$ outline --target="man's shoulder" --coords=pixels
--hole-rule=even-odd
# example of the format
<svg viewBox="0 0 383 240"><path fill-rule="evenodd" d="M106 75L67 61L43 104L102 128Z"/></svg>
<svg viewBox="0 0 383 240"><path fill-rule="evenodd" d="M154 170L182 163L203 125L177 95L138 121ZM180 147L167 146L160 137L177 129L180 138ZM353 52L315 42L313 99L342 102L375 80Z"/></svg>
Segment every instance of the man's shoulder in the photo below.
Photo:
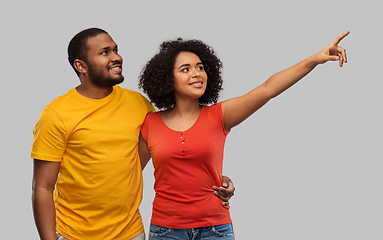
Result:
<svg viewBox="0 0 383 240"><path fill-rule="evenodd" d="M134 100L136 100L141 106L141 104L147 106L149 109L150 107L150 112L156 111L154 109L154 108L147 98L140 93L136 91L120 87L121 86L116 86L117 91L121 92L123 96L129 99L129 101Z"/></svg>
<svg viewBox="0 0 383 240"><path fill-rule="evenodd" d="M119 87L121 86L115 86L115 89L118 91L122 92L124 94L134 97L145 97L142 94L136 91L130 89Z"/></svg>
<svg viewBox="0 0 383 240"><path fill-rule="evenodd" d="M65 105L67 105L68 102L71 97L73 89L70 89L68 92L62 95L57 97L49 103L46 107L47 108L60 108L60 106Z"/></svg>

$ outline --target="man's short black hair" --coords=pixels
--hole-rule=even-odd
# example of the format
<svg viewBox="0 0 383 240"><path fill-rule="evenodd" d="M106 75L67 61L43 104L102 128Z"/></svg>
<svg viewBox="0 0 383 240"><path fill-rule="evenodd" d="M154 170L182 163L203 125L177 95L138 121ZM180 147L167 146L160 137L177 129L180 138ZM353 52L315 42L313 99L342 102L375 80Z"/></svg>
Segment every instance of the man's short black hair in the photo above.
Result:
<svg viewBox="0 0 383 240"><path fill-rule="evenodd" d="M68 60L70 64L73 68L78 76L80 76L80 74L74 66L74 61L77 59L87 62L87 52L89 48L87 44L87 40L92 37L94 37L98 35L103 33L108 34L106 31L99 28L90 28L82 31L78 33L73 37L69 43L68 48Z"/></svg>

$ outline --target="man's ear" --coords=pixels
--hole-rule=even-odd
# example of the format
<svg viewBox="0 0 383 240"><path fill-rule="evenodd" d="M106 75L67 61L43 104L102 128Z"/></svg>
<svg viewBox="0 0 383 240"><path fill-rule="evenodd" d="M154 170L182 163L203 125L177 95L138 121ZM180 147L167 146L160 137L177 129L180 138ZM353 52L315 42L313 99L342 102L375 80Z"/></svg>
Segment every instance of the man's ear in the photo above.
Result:
<svg viewBox="0 0 383 240"><path fill-rule="evenodd" d="M75 60L74 61L74 66L77 70L77 71L86 75L88 71L88 67L86 63L82 60L77 59Z"/></svg>

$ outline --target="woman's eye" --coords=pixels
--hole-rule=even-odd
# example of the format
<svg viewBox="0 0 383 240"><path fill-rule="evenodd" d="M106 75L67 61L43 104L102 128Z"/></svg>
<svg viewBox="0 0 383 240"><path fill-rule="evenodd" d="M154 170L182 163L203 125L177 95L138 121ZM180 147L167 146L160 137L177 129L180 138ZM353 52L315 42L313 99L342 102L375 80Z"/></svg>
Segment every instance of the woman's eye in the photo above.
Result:
<svg viewBox="0 0 383 240"><path fill-rule="evenodd" d="M182 68L182 72L188 72L190 70L188 68L184 68L183 70Z"/></svg>

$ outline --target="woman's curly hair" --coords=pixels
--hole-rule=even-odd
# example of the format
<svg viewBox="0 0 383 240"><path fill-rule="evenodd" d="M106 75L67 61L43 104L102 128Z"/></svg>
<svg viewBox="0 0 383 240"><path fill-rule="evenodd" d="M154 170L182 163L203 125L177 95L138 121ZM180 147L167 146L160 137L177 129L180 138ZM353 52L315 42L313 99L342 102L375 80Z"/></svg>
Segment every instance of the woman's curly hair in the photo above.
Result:
<svg viewBox="0 0 383 240"><path fill-rule="evenodd" d="M218 102L219 92L223 89L222 86L223 82L221 76L222 63L211 47L199 40L183 40L182 38L178 38L177 40L165 41L160 45L160 51L146 64L139 77L139 87L149 98L154 105L159 109L171 109L175 105L174 82L174 74L173 72L176 59L180 52L191 52L197 55L203 63L208 80L205 92L199 99L199 105L206 105Z"/></svg>

